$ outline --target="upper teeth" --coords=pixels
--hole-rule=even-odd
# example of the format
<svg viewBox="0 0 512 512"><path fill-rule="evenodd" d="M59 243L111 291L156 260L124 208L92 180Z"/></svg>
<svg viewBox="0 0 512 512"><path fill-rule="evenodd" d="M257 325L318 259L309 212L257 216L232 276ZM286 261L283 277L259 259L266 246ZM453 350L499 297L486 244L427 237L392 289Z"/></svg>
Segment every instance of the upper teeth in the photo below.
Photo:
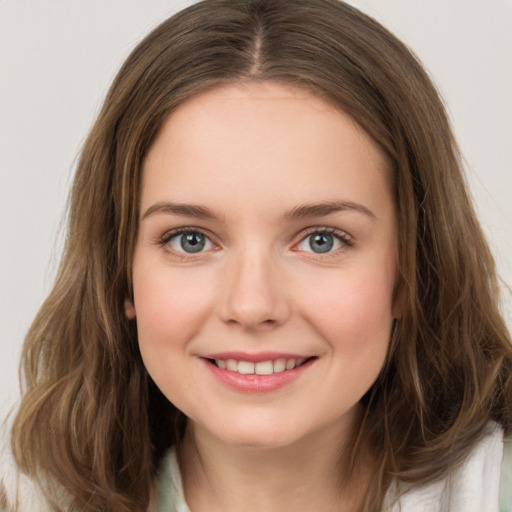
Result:
<svg viewBox="0 0 512 512"><path fill-rule="evenodd" d="M215 362L218 367L243 374L269 375L293 369L302 364L305 360L305 358L293 359L286 359L282 358L282 359L264 361L256 363L245 361L239 361L232 359L224 360L216 359Z"/></svg>

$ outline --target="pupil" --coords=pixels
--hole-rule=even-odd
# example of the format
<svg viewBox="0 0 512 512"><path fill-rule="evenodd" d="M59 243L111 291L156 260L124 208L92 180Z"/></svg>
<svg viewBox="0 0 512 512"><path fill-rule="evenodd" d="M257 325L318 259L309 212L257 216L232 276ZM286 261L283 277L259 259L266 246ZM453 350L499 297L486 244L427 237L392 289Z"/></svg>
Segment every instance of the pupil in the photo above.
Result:
<svg viewBox="0 0 512 512"><path fill-rule="evenodd" d="M320 234L320 233L312 236L310 240L310 246L313 251L319 253L324 253L329 251L333 248L334 243L332 235L326 234Z"/></svg>
<svg viewBox="0 0 512 512"><path fill-rule="evenodd" d="M205 240L204 236L198 233L189 233L181 236L181 245L184 251L191 253L199 252L204 248L205 244Z"/></svg>

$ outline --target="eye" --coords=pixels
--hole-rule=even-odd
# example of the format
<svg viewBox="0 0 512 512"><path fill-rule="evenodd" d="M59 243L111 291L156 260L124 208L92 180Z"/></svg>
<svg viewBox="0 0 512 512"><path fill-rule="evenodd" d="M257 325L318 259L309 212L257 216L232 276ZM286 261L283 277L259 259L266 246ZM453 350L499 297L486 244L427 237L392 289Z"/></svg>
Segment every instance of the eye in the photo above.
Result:
<svg viewBox="0 0 512 512"><path fill-rule="evenodd" d="M298 245L298 250L320 254L332 252L350 244L350 239L348 235L341 233L334 232L330 231L316 231L311 233L304 237Z"/></svg>
<svg viewBox="0 0 512 512"><path fill-rule="evenodd" d="M174 251L183 253L184 252L190 254L198 253L202 251L211 249L214 245L209 238L202 233L197 231L187 231L170 235L166 241Z"/></svg>

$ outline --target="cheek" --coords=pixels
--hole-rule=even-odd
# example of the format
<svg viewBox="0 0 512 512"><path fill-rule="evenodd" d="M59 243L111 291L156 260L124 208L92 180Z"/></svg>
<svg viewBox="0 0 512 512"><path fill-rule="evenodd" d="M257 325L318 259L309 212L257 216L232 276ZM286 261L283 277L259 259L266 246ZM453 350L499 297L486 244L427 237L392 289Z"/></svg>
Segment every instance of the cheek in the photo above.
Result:
<svg viewBox="0 0 512 512"><path fill-rule="evenodd" d="M151 377L167 398L179 408L187 406L187 386L183 386L190 378L190 362L194 360L190 342L196 337L210 310L211 294L204 286L205 278L189 272L180 271L160 265L149 266L134 265L133 282L139 347L144 364Z"/></svg>
<svg viewBox="0 0 512 512"><path fill-rule="evenodd" d="M139 342L143 353L166 346L169 350L174 345L183 345L194 336L208 311L211 303L210 294L204 285L205 281L204 277L198 276L194 277L194 273L176 272L171 269L163 269L159 268L157 272L150 269L134 269L134 296Z"/></svg>
<svg viewBox="0 0 512 512"><path fill-rule="evenodd" d="M342 280L333 279L329 282L324 283L324 292L310 297L309 314L308 320L327 343L327 356L331 363L325 374L325 379L338 389L339 393L331 393L332 397L327 403L327 408L333 411L345 410L358 402L376 380L385 362L391 336L393 322L392 303L393 283L386 275L376 272L372 273L344 275Z"/></svg>
<svg viewBox="0 0 512 512"><path fill-rule="evenodd" d="M346 352L352 351L360 355L380 358L387 351L393 321L392 300L394 281L393 273L387 273L378 268L374 271L359 272L356 270L330 274L327 279L317 281L308 294L302 293L301 297L307 297L307 304L303 303L303 309L310 323L336 348Z"/></svg>

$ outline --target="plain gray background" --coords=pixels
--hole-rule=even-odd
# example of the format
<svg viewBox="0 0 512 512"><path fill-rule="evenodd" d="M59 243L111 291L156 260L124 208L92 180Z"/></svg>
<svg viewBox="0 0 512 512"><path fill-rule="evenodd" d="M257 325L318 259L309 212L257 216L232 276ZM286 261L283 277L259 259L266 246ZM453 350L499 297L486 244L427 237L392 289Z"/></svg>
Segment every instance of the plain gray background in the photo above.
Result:
<svg viewBox="0 0 512 512"><path fill-rule="evenodd" d="M133 47L146 33L169 15L192 2L181 0L0 0L0 418L18 398L17 364L24 335L34 315L50 288L59 257L66 198L77 154L117 69ZM504 283L512 283L512 0L356 0L349 2L379 20L408 44L425 63L446 101L455 132L465 157L469 182L483 226L489 237ZM511 327L511 295L504 284L504 311Z"/></svg>

